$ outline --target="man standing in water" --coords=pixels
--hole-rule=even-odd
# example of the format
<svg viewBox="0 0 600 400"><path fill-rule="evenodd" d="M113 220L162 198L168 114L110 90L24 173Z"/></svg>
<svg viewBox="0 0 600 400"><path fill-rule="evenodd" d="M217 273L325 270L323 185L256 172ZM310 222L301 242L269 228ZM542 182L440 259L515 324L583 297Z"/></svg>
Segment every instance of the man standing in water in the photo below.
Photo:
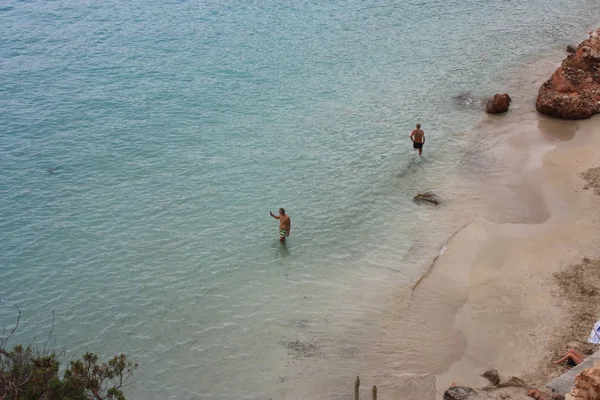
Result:
<svg viewBox="0 0 600 400"><path fill-rule="evenodd" d="M271 211L270 214L273 218L280 220L279 226L280 242L284 244L287 236L288 238L291 230L291 220L289 216L285 212L284 208L279 208L279 215L274 215Z"/></svg>
<svg viewBox="0 0 600 400"><path fill-rule="evenodd" d="M413 142L413 148L418 151L419 156L421 156L422 152L423 144L424 146L425 140L424 131L420 129L420 123L416 123L416 129L415 129L411 132L410 137Z"/></svg>

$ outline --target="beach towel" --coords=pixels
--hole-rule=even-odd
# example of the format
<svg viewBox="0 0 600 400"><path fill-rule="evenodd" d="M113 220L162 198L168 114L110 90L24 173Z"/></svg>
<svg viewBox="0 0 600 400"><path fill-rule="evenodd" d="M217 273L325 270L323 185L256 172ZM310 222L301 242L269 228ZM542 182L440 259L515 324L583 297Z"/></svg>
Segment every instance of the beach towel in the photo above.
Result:
<svg viewBox="0 0 600 400"><path fill-rule="evenodd" d="M600 344L600 321L596 322L592 331L589 338L588 342L596 344Z"/></svg>

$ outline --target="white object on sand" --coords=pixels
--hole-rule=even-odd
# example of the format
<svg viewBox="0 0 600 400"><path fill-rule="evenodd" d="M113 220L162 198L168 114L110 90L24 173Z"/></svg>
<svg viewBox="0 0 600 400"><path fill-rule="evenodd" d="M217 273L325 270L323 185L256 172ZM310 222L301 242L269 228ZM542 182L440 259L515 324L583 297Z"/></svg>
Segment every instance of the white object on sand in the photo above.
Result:
<svg viewBox="0 0 600 400"><path fill-rule="evenodd" d="M588 340L588 342L596 344L600 344L600 321L599 321L597 322L596 322Z"/></svg>

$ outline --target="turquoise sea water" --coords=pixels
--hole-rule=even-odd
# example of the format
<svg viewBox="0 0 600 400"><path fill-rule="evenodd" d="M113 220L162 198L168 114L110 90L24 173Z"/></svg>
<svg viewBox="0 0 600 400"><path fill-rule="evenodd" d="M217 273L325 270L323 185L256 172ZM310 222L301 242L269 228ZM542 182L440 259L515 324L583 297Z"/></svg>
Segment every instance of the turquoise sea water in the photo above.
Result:
<svg viewBox="0 0 600 400"><path fill-rule="evenodd" d="M454 168L470 146L470 128L482 117L479 110L458 107L452 97L469 90L476 97L502 91L507 81L530 57L576 42L600 13L598 2L581 0L445 1L428 0L323 2L225 1L56 1L3 1L0 10L0 317L9 325L18 305L24 313L15 342L39 339L49 330L54 309L56 341L73 358L90 349L105 357L122 351L141 364L135 382L126 392L134 399L174 399L303 398L308 391L333 397L349 388L328 388L322 377L344 370L351 378L360 364L384 300L396 288L414 281L440 241L464 221L413 204L415 192L435 188L450 196ZM286 247L279 246L277 224L267 213L285 206L293 221L292 235ZM423 160L413 155L407 133L420 121L428 137Z"/></svg>

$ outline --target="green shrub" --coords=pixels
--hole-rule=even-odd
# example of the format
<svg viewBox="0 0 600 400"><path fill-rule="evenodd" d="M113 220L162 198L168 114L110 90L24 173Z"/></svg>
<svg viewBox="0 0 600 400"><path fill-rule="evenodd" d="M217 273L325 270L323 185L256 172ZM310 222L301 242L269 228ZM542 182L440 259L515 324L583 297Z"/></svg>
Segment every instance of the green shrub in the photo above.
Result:
<svg viewBox="0 0 600 400"><path fill-rule="evenodd" d="M48 352L45 344L42 349L29 346L25 347L18 345L9 350L6 349L6 343L18 326L21 313L19 309L16 327L5 337L0 337L0 400L125 400L121 389L132 375L137 366L127 360L125 355L118 355L104 363L99 364L97 355L88 352L79 360L71 361L61 377L59 372L60 362L60 355L53 350Z"/></svg>

